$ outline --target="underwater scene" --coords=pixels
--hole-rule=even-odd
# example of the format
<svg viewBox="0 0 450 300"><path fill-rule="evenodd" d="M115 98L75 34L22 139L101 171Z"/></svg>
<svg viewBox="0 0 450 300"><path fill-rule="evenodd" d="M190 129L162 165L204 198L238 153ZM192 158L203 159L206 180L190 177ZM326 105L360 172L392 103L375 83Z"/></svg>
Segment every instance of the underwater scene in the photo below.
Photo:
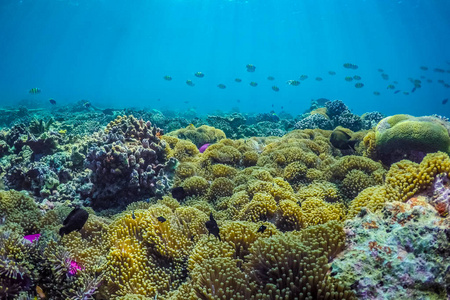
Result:
<svg viewBox="0 0 450 300"><path fill-rule="evenodd" d="M399 299L444 300L450 297L450 1L420 0L0 0L0 300L80 299L113 300L206 300Z"/></svg>

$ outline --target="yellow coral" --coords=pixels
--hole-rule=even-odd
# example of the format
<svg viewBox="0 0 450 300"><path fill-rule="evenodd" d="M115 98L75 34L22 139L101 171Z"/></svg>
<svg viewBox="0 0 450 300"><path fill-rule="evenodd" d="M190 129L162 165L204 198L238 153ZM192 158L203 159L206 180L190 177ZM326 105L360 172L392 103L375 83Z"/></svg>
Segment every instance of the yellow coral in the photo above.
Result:
<svg viewBox="0 0 450 300"><path fill-rule="evenodd" d="M184 128L170 132L166 135L176 137L180 139L189 140L198 147L200 147L204 144L209 143L215 143L221 140L226 138L225 133L221 130L207 125L203 125L197 128L192 124Z"/></svg>
<svg viewBox="0 0 450 300"><path fill-rule="evenodd" d="M237 174L237 170L234 168L230 166L222 164L215 164L211 166L213 178L223 177L232 178Z"/></svg>
<svg viewBox="0 0 450 300"><path fill-rule="evenodd" d="M276 211L277 207L275 199L270 194L258 192L254 194L253 198L250 203L246 204L240 212L238 218L238 219L256 222L262 220L262 221L270 219Z"/></svg>
<svg viewBox="0 0 450 300"><path fill-rule="evenodd" d="M208 192L209 185L208 181L204 178L199 176L193 176L189 178L188 178L183 182L182 186L187 194L188 195L204 195Z"/></svg>
<svg viewBox="0 0 450 300"><path fill-rule="evenodd" d="M15 230L21 230L23 234L31 234L39 232L39 222L41 218L41 214L35 202L32 198L21 192L11 190L9 191L0 191L0 217L4 219L5 226L15 226ZM16 227L20 225L20 229Z"/></svg>
<svg viewBox="0 0 450 300"><path fill-rule="evenodd" d="M301 205L303 216L303 223L305 227L314 225L323 224L329 221L334 220L342 220L345 215L345 212L341 204L338 203L332 204L325 202L321 199L316 197L310 197L301 203Z"/></svg>
<svg viewBox="0 0 450 300"><path fill-rule="evenodd" d="M233 193L234 184L233 183L230 179L223 177L219 177L214 180L211 184L209 194L210 199L214 200L218 198L223 197L231 196Z"/></svg>
<svg viewBox="0 0 450 300"><path fill-rule="evenodd" d="M384 205L386 201L386 191L384 186L372 186L374 187L369 187L364 190L354 199L352 201L349 207L347 217L352 218L356 216L361 210L364 206L368 209L373 212L380 210Z"/></svg>

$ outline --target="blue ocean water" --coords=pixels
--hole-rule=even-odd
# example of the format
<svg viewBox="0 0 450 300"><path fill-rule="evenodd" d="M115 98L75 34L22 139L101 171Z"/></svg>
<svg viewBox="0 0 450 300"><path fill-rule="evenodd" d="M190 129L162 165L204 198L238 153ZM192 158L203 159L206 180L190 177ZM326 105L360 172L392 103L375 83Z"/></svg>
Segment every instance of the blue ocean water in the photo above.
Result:
<svg viewBox="0 0 450 300"><path fill-rule="evenodd" d="M16 104L25 99L49 107L48 99L53 98L60 104L87 99L95 105L106 107L140 107L178 109L183 110L194 108L200 113L236 108L242 111L264 112L283 109L294 115L299 114L309 107L310 100L320 98L341 99L357 114L377 110L387 115L397 113L450 115L450 104L442 105L442 100L450 97L450 89L445 87L450 81L450 1L426 0L394 1L386 0L263 0L234 1L216 0L77 0L1 0L0 8L0 104ZM344 76L362 76L363 88L355 88L355 81L346 82ZM286 80L297 80L303 73L309 78L296 87L287 85ZM421 80L421 87L411 94L414 86L408 78ZM29 88L39 87L43 92L35 96L28 93ZM358 65L356 70L343 68L346 62ZM246 64L255 64L256 70L252 73L246 71ZM389 76L389 80L382 80L380 68ZM193 74L200 71L205 74L205 78L196 78ZM192 87L185 84L188 78L196 84ZM270 88L276 84L281 90L276 93ZM168 74L174 79L168 82L162 78ZM217 84L226 84L226 89L218 89ZM252 81L259 83L255 88L248 84ZM388 84L395 84L395 89L387 89ZM243 82L235 83L234 78L241 78ZM443 69L444 73L434 71L435 68ZM267 76L274 76L274 81L267 80Z"/></svg>

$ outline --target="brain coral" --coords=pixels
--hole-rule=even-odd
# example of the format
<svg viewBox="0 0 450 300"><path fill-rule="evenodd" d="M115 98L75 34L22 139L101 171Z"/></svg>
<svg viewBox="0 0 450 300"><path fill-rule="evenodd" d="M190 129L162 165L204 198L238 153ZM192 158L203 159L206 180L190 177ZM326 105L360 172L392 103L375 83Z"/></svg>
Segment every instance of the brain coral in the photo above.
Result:
<svg viewBox="0 0 450 300"><path fill-rule="evenodd" d="M376 144L376 150L380 158L387 163L392 163L406 157L411 160L418 162L424 155L419 153L429 153L439 151L450 153L450 124L444 120L433 116L419 117L415 117L408 115L395 115L383 119L378 123L375 134Z"/></svg>

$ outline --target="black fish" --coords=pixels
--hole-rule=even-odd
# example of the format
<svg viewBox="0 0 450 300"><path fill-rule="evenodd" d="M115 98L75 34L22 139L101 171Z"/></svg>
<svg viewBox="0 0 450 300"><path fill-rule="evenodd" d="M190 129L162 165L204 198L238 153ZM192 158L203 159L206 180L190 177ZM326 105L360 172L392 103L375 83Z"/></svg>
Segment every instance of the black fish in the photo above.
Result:
<svg viewBox="0 0 450 300"><path fill-rule="evenodd" d="M49 101L52 105L56 105L56 101L53 99L49 99Z"/></svg>
<svg viewBox="0 0 450 300"><path fill-rule="evenodd" d="M114 109L105 109L101 111L106 115L113 115L114 113Z"/></svg>
<svg viewBox="0 0 450 300"><path fill-rule="evenodd" d="M159 222L164 223L166 220L164 217L160 216L158 217L157 218L157 219Z"/></svg>
<svg viewBox="0 0 450 300"><path fill-rule="evenodd" d="M206 228L208 229L209 233L208 235L212 234L218 238L220 242L221 240L219 233L220 230L217 224L217 223L214 218L212 212L210 214L210 220L206 222L205 223Z"/></svg>
<svg viewBox="0 0 450 300"><path fill-rule="evenodd" d="M186 196L187 196L185 191L183 187L176 187L172 189L171 194L172 192L172 197L176 199L176 200L180 202L184 200Z"/></svg>
<svg viewBox="0 0 450 300"><path fill-rule="evenodd" d="M264 225L262 225L258 228L257 233L261 232L262 234L266 229L267 227Z"/></svg>
<svg viewBox="0 0 450 300"><path fill-rule="evenodd" d="M448 98L447 98L443 100L442 103L444 105L448 102Z"/></svg>
<svg viewBox="0 0 450 300"><path fill-rule="evenodd" d="M355 144L359 141L355 140L351 140L351 136L342 130L338 129L335 129L332 133L330 137L330 141L332 145L336 148L343 150L346 150L351 149L355 150Z"/></svg>
<svg viewBox="0 0 450 300"><path fill-rule="evenodd" d="M69 214L66 218L63 223L64 226L59 230L59 235L63 236L70 233L74 231L80 231L86 222L88 218L89 214L87 211L81 208L74 208Z"/></svg>
<svg viewBox="0 0 450 300"><path fill-rule="evenodd" d="M132 212L132 219L135 220L136 218L134 213L134 209Z"/></svg>
<svg viewBox="0 0 450 300"><path fill-rule="evenodd" d="M396 94L400 92L400 90L397 90L393 93Z"/></svg>
<svg viewBox="0 0 450 300"><path fill-rule="evenodd" d="M411 91L411 93L414 93L416 89L416 87L414 87Z"/></svg>

